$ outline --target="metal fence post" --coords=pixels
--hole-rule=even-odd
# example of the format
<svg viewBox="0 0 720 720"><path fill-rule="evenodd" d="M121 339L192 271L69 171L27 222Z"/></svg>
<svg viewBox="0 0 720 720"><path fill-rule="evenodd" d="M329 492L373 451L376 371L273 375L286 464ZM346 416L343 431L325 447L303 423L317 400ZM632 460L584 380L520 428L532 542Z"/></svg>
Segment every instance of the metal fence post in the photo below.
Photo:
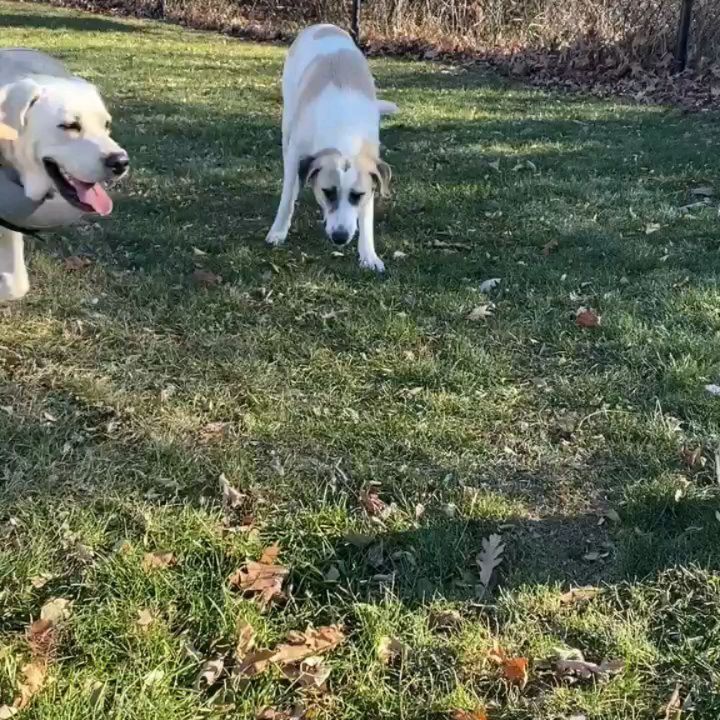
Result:
<svg viewBox="0 0 720 720"><path fill-rule="evenodd" d="M360 28L361 0L352 0L351 33L355 42L359 46L360 44Z"/></svg>
<svg viewBox="0 0 720 720"><path fill-rule="evenodd" d="M681 0L680 20L679 20L675 58L675 70L680 73L685 69L687 62L689 33L691 24L692 14L693 0Z"/></svg>

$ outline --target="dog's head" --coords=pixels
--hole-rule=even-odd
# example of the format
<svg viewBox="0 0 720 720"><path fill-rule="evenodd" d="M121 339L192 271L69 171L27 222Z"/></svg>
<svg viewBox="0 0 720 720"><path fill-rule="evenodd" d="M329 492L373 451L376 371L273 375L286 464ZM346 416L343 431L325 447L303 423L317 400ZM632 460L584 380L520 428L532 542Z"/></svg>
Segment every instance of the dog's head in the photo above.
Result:
<svg viewBox="0 0 720 720"><path fill-rule="evenodd" d="M334 245L343 246L352 240L358 228L359 213L364 204L370 201L375 190L385 197L389 192L389 185L392 173L389 165L368 152L362 152L354 157L347 157L334 149L327 149L301 160L299 168L300 181L312 187L316 199L323 213L326 234Z"/></svg>
<svg viewBox="0 0 720 720"><path fill-rule="evenodd" d="M0 113L5 123L18 132L17 140L1 142L2 155L18 172L27 196L38 202L55 188L70 203L82 210L107 215L112 211L112 203L104 186L124 175L129 167L128 154L110 136L111 118L96 88L85 81L73 79L54 79L49 85L40 85L29 78L4 87L0 92Z"/></svg>

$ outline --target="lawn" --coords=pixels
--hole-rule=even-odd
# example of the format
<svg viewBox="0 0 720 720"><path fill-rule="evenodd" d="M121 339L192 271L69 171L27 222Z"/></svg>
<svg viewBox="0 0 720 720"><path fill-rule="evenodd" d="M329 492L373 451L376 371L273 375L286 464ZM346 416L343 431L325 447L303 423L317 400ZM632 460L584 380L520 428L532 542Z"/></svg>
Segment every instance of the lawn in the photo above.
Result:
<svg viewBox="0 0 720 720"><path fill-rule="evenodd" d="M0 45L43 48L101 87L115 118L115 136L132 154L133 174L117 191L115 212L110 220L28 241L32 289L26 301L0 310L0 705L14 701L33 656L45 674L18 717L29 720L252 718L265 706L288 711L298 703L316 720L446 718L463 709L494 720L652 719L677 686L686 719L715 720L720 714L720 399L704 388L720 381L720 220L711 189L720 194L720 117L527 89L475 69L397 60L372 60L381 91L403 110L383 125L384 156L395 170L394 191L379 213L376 243L389 271L381 278L357 267L354 249L339 257L325 241L310 197L304 199L287 247L273 252L263 245L280 189L280 75L284 50L147 22L99 17L0 0ZM242 677L238 630L252 625L258 649L276 648L289 632L338 623L346 640L324 654L325 692L286 679L277 661L253 678ZM277 541L286 597L265 607L227 579ZM505 554L485 587L477 563L483 539L501 534ZM39 640L27 626L58 598L72 603ZM563 672L556 659L579 656L594 663L615 661L615 673ZM208 689L196 681L205 661L221 659L225 669ZM493 648L528 661L527 684L511 672L520 665L493 660ZM575 313L584 306L602 317L599 327L579 327ZM378 653L389 637L405 646L399 653Z"/></svg>

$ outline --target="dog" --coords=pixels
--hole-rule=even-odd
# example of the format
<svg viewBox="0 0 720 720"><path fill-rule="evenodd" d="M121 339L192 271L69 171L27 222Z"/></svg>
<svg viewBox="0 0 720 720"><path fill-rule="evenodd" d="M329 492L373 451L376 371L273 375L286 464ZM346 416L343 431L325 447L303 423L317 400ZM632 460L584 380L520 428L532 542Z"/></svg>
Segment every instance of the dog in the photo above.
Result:
<svg viewBox="0 0 720 720"><path fill-rule="evenodd" d="M378 100L374 80L367 61L348 33L333 25L323 24L309 27L300 33L290 48L285 63L282 82L283 102L282 135L284 172L281 197L274 222L266 238L267 243L276 247L286 240L301 184L310 186L323 214L326 235L336 247L347 245L358 232L358 250L360 266L380 272L384 271L384 265L374 247L374 194L387 195L392 174L390 166L379 158L379 127L381 115L392 115L399 110L394 103Z"/></svg>
<svg viewBox="0 0 720 720"><path fill-rule="evenodd" d="M39 202L58 193L66 202L84 212L108 216L114 208L105 186L125 175L129 166L128 153L111 138L111 118L96 87L90 83L69 73L61 62L40 52L26 49L0 49L0 121L8 130L0 134L0 163L16 171L27 198ZM0 226L0 301L18 299L27 293L29 286L24 260L22 235L17 229Z"/></svg>

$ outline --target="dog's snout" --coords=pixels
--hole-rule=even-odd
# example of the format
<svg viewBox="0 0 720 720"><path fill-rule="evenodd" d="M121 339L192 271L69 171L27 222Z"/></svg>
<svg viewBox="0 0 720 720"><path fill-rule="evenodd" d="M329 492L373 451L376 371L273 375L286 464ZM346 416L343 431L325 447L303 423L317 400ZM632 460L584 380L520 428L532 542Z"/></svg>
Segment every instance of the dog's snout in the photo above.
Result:
<svg viewBox="0 0 720 720"><path fill-rule="evenodd" d="M112 153L106 156L105 160L105 164L112 172L115 176L119 176L125 173L129 166L129 158L127 152L115 152L117 153Z"/></svg>
<svg viewBox="0 0 720 720"><path fill-rule="evenodd" d="M350 238L349 232L344 229L334 230L331 234L331 241L336 245L341 246L347 244Z"/></svg>

